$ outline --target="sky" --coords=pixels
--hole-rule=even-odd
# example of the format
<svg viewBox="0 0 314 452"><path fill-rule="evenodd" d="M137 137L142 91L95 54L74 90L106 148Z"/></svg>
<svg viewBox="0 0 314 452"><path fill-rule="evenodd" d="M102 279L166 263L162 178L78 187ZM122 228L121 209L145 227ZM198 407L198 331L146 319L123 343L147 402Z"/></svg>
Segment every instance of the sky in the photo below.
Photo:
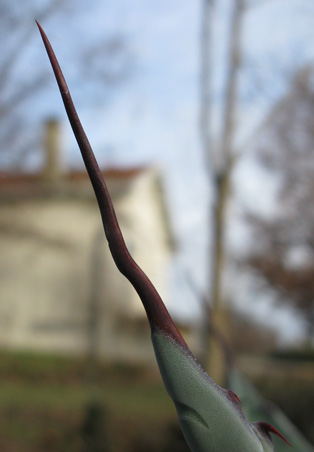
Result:
<svg viewBox="0 0 314 452"><path fill-rule="evenodd" d="M81 0L73 3L69 11L62 11L42 23L60 61L84 126L101 165L134 165L151 164L160 168L165 184L172 225L179 244L176 262L174 310L183 317L197 312L195 298L184 280L185 271L190 272L193 280L203 289L207 286L208 224L208 210L212 200L211 184L205 169L203 152L200 143L199 129L201 0L134 0L88 1ZM314 2L303 0L252 0L244 13L243 42L243 65L239 79L240 95L237 122L236 144L239 149L253 137L257 126L277 99L284 94L291 76L296 69L314 58L313 34ZM96 42L99 37L119 32L126 40L132 61L129 78L112 91L105 104L97 104L86 89L87 100L83 93L88 81L86 74L76 75L74 60L80 58L78 50L89 41ZM277 184L257 166L245 147L244 157L240 161L234 176L237 189L235 195L240 206L253 210L257 208L267 214L273 207L273 196ZM221 105L224 87L226 40L231 1L226 0L216 1L213 17L212 127L214 140L219 140ZM81 166L79 153L65 118L61 102L53 78L42 96L32 100L32 111L34 120L52 116L62 119L65 144L65 164L69 166ZM39 38L35 36L29 52L34 54L39 68L48 69L48 61ZM246 229L235 221L231 238L232 247L241 249L246 240ZM270 306L261 300L259 317L269 321ZM294 322L286 339L298 337L303 325ZM282 313L275 315L273 310L273 323L282 324L282 338L285 334L287 319L282 323ZM243 307L245 296L243 295L239 304ZM291 313L289 322L296 317Z"/></svg>

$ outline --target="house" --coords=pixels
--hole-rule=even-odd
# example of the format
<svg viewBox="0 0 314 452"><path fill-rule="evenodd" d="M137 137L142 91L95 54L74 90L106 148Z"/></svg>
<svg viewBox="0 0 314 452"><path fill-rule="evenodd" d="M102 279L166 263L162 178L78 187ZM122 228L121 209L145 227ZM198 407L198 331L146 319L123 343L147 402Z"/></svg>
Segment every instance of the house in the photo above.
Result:
<svg viewBox="0 0 314 452"><path fill-rule="evenodd" d="M147 361L153 359L148 323L141 303L133 288L115 267L107 245L95 197L85 170L62 173L58 160L58 124L52 121L47 125L46 162L42 171L36 174L0 174L0 346L4 347L54 351L66 353L92 353L111 360ZM165 300L170 299L168 275L173 243L166 211L160 175L156 169L147 167L107 168L103 171L127 245L132 255L152 281Z"/></svg>

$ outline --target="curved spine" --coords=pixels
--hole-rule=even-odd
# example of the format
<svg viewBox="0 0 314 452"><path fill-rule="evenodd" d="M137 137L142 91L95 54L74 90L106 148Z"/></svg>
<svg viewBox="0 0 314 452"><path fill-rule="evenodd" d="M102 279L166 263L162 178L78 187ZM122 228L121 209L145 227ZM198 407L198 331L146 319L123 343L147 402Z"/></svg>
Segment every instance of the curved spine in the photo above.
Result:
<svg viewBox="0 0 314 452"><path fill-rule="evenodd" d="M185 342L170 316L167 309L157 291L149 279L133 259L130 254L125 244L121 230L118 223L113 205L106 185L88 139L83 128L77 113L66 82L61 69L51 45L44 31L38 22L36 21L55 75L66 111L74 134L78 144L90 179L96 196L103 223L105 233L112 256L120 272L128 279L135 289L140 297L146 311L152 330L157 328L168 334L187 350L188 348Z"/></svg>

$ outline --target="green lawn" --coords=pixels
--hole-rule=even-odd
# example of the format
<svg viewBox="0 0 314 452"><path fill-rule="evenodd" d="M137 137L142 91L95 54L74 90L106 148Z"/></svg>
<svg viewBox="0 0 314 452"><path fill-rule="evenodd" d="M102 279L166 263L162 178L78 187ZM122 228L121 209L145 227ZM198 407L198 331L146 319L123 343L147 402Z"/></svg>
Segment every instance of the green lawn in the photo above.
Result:
<svg viewBox="0 0 314 452"><path fill-rule="evenodd" d="M178 423L174 407L164 388L157 368L152 369L121 365L109 366L104 363L98 363L96 368L90 368L86 359L25 352L0 352L0 452L189 452L178 429ZM299 373L289 380L288 376L292 374L291 369L281 375L276 373L268 378L255 378L255 383L266 397L280 405L298 427L306 433L310 441L313 422L313 376L312 369L309 375ZM297 375L303 380L296 380Z"/></svg>
<svg viewBox="0 0 314 452"><path fill-rule="evenodd" d="M155 450L153 444L161 443L162 438L168 435L169 426L176 425L176 417L174 408L165 391L158 373L149 369L122 366L110 367L100 364L93 373L93 380L86 370L86 363L83 359L67 358L31 353L2 353L0 355L0 452L64 451L73 452L109 450L123 452L140 449L138 443L143 440L151 450ZM102 449L93 445L89 450L84 443L88 442L86 428L96 429L101 439ZM96 427L92 427L86 420L88 408L96 405ZM151 436L152 446L148 444ZM106 449L106 443L112 447Z"/></svg>

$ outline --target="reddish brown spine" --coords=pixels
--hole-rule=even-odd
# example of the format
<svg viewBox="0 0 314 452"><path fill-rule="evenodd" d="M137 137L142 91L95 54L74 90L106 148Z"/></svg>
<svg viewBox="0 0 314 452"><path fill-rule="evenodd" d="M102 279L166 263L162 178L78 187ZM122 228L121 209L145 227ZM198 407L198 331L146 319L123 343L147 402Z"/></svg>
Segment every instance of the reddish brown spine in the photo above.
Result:
<svg viewBox="0 0 314 452"><path fill-rule="evenodd" d="M66 82L56 57L49 41L44 31L37 21L36 21L55 75L60 91L67 114L79 147L90 179L96 196L100 211L105 232L112 256L119 270L130 282L134 287L138 294L145 308L152 330L158 329L169 335L185 348L188 349L187 345L175 325L157 291L149 279L132 258L125 244L115 213L109 193L96 160L90 144L82 126L74 105Z"/></svg>

